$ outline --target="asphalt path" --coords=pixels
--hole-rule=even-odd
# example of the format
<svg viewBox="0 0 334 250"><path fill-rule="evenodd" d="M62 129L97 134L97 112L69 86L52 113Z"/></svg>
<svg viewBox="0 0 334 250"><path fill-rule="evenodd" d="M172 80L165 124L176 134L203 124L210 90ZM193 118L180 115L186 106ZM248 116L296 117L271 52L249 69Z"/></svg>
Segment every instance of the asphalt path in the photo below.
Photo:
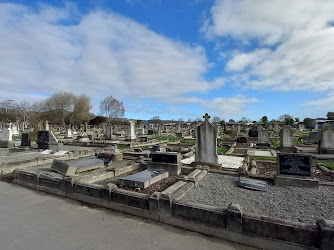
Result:
<svg viewBox="0 0 334 250"><path fill-rule="evenodd" d="M149 220L102 208L93 208L73 200L60 197L26 188L15 184L0 182L0 249L22 249L26 250L49 249L130 249L242 249L256 249L225 240L209 237L196 233Z"/></svg>

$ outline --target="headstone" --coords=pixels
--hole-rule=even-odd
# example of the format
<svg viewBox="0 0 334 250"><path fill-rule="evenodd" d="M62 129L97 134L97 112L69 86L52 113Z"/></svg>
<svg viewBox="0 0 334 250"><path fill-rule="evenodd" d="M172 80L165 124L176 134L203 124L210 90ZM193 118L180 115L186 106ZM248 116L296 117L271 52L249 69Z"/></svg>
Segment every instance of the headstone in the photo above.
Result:
<svg viewBox="0 0 334 250"><path fill-rule="evenodd" d="M257 145L263 147L270 147L269 138L269 132L266 130L261 130L259 131L258 132L258 141Z"/></svg>
<svg viewBox="0 0 334 250"><path fill-rule="evenodd" d="M57 150L58 148L58 141L54 135L52 131L38 131L38 140L37 138L38 149L48 149Z"/></svg>
<svg viewBox="0 0 334 250"><path fill-rule="evenodd" d="M253 125L251 129L250 129L248 133L249 137L258 137L258 127L255 125Z"/></svg>
<svg viewBox="0 0 334 250"><path fill-rule="evenodd" d="M217 143L217 128L210 123L209 120L210 116L206 113L203 117L205 119L203 123L199 126L197 128L197 137L196 146L195 161L198 162L205 163L218 164Z"/></svg>
<svg viewBox="0 0 334 250"><path fill-rule="evenodd" d="M10 127L8 128L3 128L2 134L2 138L0 142L0 148L10 148L14 147L14 142L12 140L12 131Z"/></svg>
<svg viewBox="0 0 334 250"><path fill-rule="evenodd" d="M168 177L168 173L163 170L156 170L152 171L148 170L144 170L144 171L131 175L125 177L121 177L119 180L119 184L125 186L127 186L135 188L141 188L143 189L163 179Z"/></svg>
<svg viewBox="0 0 334 250"><path fill-rule="evenodd" d="M83 127L84 132L86 132L87 134L88 130L88 122L85 122L84 125L84 129Z"/></svg>
<svg viewBox="0 0 334 250"><path fill-rule="evenodd" d="M178 152L153 152L149 155L152 159L152 161L148 163L148 169L151 170L157 170L162 169L170 173L171 174L180 174L182 167L181 158L181 154Z"/></svg>
<svg viewBox="0 0 334 250"><path fill-rule="evenodd" d="M247 138L245 137L237 137L237 143L247 143Z"/></svg>
<svg viewBox="0 0 334 250"><path fill-rule="evenodd" d="M47 120L45 122L45 131L51 130L49 128L49 124Z"/></svg>
<svg viewBox="0 0 334 250"><path fill-rule="evenodd" d="M19 133L18 128L16 124L12 124L11 126L12 130L12 135L18 135Z"/></svg>
<svg viewBox="0 0 334 250"><path fill-rule="evenodd" d="M22 133L21 142L21 146L28 147L32 146L31 145L31 138L29 133Z"/></svg>
<svg viewBox="0 0 334 250"><path fill-rule="evenodd" d="M140 139L141 142L147 142L148 140L148 136L141 136Z"/></svg>
<svg viewBox="0 0 334 250"><path fill-rule="evenodd" d="M136 139L135 130L134 131L135 125L135 121L130 120L128 125L127 134L127 140L134 140Z"/></svg>
<svg viewBox="0 0 334 250"><path fill-rule="evenodd" d="M65 138L73 138L72 130L69 128L68 127L65 131Z"/></svg>
<svg viewBox="0 0 334 250"><path fill-rule="evenodd" d="M289 125L284 125L280 132L280 149L288 148L292 148L293 146L293 131Z"/></svg>
<svg viewBox="0 0 334 250"><path fill-rule="evenodd" d="M277 157L278 157L277 164L277 174L280 175L286 175L300 177L306 177L313 178L312 164L311 157L310 155L298 154L284 154L280 153Z"/></svg>
<svg viewBox="0 0 334 250"><path fill-rule="evenodd" d="M109 122L105 127L105 137L107 140L111 140L113 137L112 138L113 133L113 129L111 124Z"/></svg>
<svg viewBox="0 0 334 250"><path fill-rule="evenodd" d="M334 154L334 128L329 124L324 124L322 129L321 132L320 150L319 150L321 154Z"/></svg>

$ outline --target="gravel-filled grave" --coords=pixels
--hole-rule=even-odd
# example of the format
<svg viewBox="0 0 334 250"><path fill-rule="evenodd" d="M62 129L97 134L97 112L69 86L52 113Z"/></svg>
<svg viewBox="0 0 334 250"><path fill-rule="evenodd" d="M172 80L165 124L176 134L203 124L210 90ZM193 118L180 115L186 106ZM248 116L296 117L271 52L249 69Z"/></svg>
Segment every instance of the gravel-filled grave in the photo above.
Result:
<svg viewBox="0 0 334 250"><path fill-rule="evenodd" d="M256 191L238 187L236 185L239 177L216 174L208 174L200 181L198 185L189 191L182 199L182 201L207 205L224 208L226 208L232 203L236 203L242 205L244 213L249 213L266 216L314 225L316 220L323 219L334 220L334 187L324 186L318 188L284 187L278 187L268 184L268 192Z"/></svg>

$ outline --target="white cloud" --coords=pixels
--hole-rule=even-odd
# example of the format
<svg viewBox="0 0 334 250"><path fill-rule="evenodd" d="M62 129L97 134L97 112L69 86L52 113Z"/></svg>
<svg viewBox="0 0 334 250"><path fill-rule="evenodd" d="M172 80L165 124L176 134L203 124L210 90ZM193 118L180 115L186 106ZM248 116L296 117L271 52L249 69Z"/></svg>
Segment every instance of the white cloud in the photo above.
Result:
<svg viewBox="0 0 334 250"><path fill-rule="evenodd" d="M330 93L329 93L327 98L315 100L311 101L307 103L306 104L306 105L315 107L321 109L331 110L334 109L334 92Z"/></svg>
<svg viewBox="0 0 334 250"><path fill-rule="evenodd" d="M209 110L222 117L238 115L243 114L245 110L245 106L248 104L257 102L260 101L256 98L248 98L244 96L241 95L239 96L227 98L220 98L222 97L211 99L213 100L201 100L199 101L201 105L202 106L206 109Z"/></svg>
<svg viewBox="0 0 334 250"><path fill-rule="evenodd" d="M255 1L249 0L217 0L211 10L211 15L204 24L203 29L207 36L219 40L220 37L232 37L246 42L259 41L259 47L248 46L247 53L238 52L226 65L226 69L232 73L229 79L232 82L242 79L246 87L255 89L266 88L283 91L297 90L320 91L334 90L334 72L331 67L334 63L334 29L333 25L334 17L334 0L297 0L293 1L287 0L259 0ZM245 70L247 72L231 72Z"/></svg>
<svg viewBox="0 0 334 250"><path fill-rule="evenodd" d="M193 92L200 93L205 93L223 85L223 80L219 78L212 82L206 81L203 76L209 66L203 47L199 46L190 46L184 43L174 41L151 31L146 27L122 16L110 12L96 11L80 17L76 16L77 20L72 20L72 15L76 10L75 6L67 5L63 8L56 8L44 6L37 10L22 5L10 4L0 4L0 48L1 53L0 66L0 83L1 87L0 96L27 91L34 93L50 94L56 91L71 91L78 94L84 93L94 98L101 99L110 94L118 98L152 98L165 102L172 103L176 100L182 100L184 94ZM63 25L68 22L72 25Z"/></svg>

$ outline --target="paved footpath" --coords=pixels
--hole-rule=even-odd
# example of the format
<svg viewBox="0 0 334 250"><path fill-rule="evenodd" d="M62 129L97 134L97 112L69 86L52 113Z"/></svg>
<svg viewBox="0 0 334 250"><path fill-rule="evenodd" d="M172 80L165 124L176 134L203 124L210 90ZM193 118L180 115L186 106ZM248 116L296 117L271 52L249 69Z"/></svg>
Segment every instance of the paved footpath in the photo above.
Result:
<svg viewBox="0 0 334 250"><path fill-rule="evenodd" d="M246 246L184 230L149 220L101 208L91 208L70 199L66 199L5 182L0 182L0 249L14 250L19 249L31 250L46 249L116 249L127 249L131 250L139 249L256 249Z"/></svg>

